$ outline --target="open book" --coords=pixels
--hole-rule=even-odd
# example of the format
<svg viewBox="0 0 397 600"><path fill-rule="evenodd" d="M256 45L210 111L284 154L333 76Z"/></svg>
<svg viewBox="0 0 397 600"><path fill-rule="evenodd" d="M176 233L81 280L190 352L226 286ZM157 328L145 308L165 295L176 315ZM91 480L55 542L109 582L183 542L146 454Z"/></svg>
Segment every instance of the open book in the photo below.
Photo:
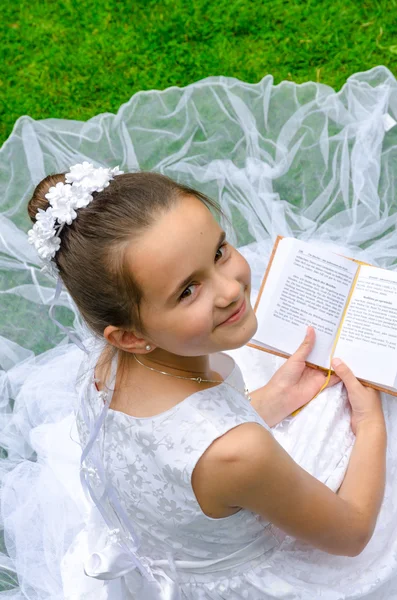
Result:
<svg viewBox="0 0 397 600"><path fill-rule="evenodd" d="M258 324L257 332L249 345L287 358L296 350L302 341L308 325L312 325L316 331L316 343L308 358L307 364L329 371L332 356L341 358L363 383L397 396L397 273L361 263L315 245L292 238L278 237L265 275L255 307Z"/></svg>

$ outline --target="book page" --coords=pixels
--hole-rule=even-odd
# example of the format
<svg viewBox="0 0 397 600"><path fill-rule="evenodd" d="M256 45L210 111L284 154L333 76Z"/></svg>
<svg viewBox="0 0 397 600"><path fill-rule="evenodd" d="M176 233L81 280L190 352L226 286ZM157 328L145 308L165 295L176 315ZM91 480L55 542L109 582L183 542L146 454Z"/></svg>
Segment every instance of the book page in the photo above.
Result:
<svg viewBox="0 0 397 600"><path fill-rule="evenodd" d="M352 261L320 247L291 238L284 238L279 243L257 310L258 328L253 341L272 347L288 354L292 354L303 340L308 325L312 325L316 331L316 344L308 358L308 362L327 368L333 343L353 280L358 266Z"/></svg>
<svg viewBox="0 0 397 600"><path fill-rule="evenodd" d="M397 273L370 266L362 266L354 291L346 313L339 340L335 350L335 355L345 361L357 377L382 385L396 387L397 369Z"/></svg>

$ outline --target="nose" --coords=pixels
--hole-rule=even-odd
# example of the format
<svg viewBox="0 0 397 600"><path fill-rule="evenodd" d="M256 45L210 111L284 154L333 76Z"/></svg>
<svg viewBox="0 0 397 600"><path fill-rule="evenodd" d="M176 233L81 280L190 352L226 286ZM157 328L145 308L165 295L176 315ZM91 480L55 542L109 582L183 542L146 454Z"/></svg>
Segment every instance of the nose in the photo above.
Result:
<svg viewBox="0 0 397 600"><path fill-rule="evenodd" d="M236 302L240 300L242 294L243 288L242 284L238 280L234 278L229 278L225 276L220 276L217 281L217 285L216 304L219 308L225 308Z"/></svg>

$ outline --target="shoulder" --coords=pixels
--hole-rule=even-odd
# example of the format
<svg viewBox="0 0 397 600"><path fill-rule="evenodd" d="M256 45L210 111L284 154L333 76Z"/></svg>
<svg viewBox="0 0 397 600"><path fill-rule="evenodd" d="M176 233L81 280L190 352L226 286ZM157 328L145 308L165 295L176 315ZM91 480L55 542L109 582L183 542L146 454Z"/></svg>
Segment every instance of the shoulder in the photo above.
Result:
<svg viewBox="0 0 397 600"><path fill-rule="evenodd" d="M259 466L262 462L264 465L275 442L274 438L270 431L258 423L252 422L246 422L238 425L229 430L224 434L214 440L198 461L194 472L196 477L200 476L210 477L215 468L223 471L244 468L249 464L253 466Z"/></svg>
<svg viewBox="0 0 397 600"><path fill-rule="evenodd" d="M212 506L215 511L239 505L234 502L238 500L238 489L242 486L250 486L256 483L260 475L264 476L273 463L272 457L275 441L271 433L259 423L250 422L238 425L216 439L201 456L193 471L192 478L192 485L197 499L205 512L205 506Z"/></svg>

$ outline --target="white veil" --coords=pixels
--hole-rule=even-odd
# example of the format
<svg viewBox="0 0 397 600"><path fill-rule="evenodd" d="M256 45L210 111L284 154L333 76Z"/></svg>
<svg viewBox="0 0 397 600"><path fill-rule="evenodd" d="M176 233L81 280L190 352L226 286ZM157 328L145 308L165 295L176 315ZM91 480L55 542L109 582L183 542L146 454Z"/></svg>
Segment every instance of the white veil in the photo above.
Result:
<svg viewBox="0 0 397 600"><path fill-rule="evenodd" d="M0 152L0 431L0 444L5 450L0 465L2 484L2 522L6 533L0 560L2 568L0 598L39 600L63 598L59 563L87 515L65 492L65 481L77 477L72 467L81 451L73 438L72 410L75 406L74 378L84 355L50 319L48 311L55 289L54 280L43 274L34 248L28 243L26 232L32 227L25 208L36 184L48 174L67 171L72 164L88 160L98 166L117 166L124 170L154 170L199 190L218 201L236 231L238 245L252 244L245 250L253 267L253 287L257 289L271 245L278 233L350 248L350 255L380 266L396 269L397 237L395 232L397 172L397 81L384 66L352 76L338 94L324 84L308 83L302 85L286 82L274 87L271 75L252 85L230 78L213 76L183 88L139 92L115 114L102 114L84 122L55 119L37 121L21 116ZM85 340L90 334L67 293L63 289L56 303L56 318ZM56 464L57 447L70 449L70 463ZM56 436L57 425L70 419L70 438ZM40 493L40 482L43 477L50 488ZM46 496L52 499L51 517L45 501ZM50 373L57 373L56 388ZM43 435L51 424L51 437Z"/></svg>

